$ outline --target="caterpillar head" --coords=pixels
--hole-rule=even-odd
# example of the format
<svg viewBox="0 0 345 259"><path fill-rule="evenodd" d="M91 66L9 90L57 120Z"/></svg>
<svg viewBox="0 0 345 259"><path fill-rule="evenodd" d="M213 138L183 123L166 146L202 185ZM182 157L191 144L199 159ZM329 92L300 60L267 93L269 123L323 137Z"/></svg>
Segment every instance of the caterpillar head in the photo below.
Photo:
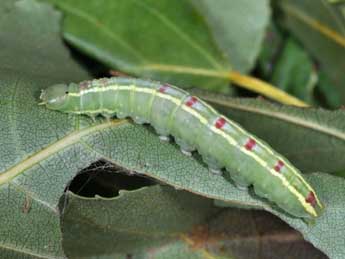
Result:
<svg viewBox="0 0 345 259"><path fill-rule="evenodd" d="M45 105L50 109L63 111L66 105L68 104L69 100L69 95L71 92L75 92L76 89L78 89L77 85L73 83L72 83L68 85L64 84L56 84L49 87L41 91L40 99L41 101L40 105Z"/></svg>

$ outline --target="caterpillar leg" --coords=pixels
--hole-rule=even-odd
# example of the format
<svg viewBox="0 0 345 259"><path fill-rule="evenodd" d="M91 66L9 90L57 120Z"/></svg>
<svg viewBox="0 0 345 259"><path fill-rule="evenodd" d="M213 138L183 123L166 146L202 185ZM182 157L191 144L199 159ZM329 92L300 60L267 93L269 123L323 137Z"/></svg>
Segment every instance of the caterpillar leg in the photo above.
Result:
<svg viewBox="0 0 345 259"><path fill-rule="evenodd" d="M106 118L105 119L108 121L106 122L110 122L111 118L116 115L113 113L112 114L108 113L102 113L102 116Z"/></svg>
<svg viewBox="0 0 345 259"><path fill-rule="evenodd" d="M222 175L222 171L220 169L216 169L209 167L209 171L213 174L218 175Z"/></svg>
<svg viewBox="0 0 345 259"><path fill-rule="evenodd" d="M129 114L127 114L123 112L117 112L116 117L119 119L123 119L129 116L127 115Z"/></svg>
<svg viewBox="0 0 345 259"><path fill-rule="evenodd" d="M259 196L259 197L266 198L268 197L267 194L262 191L260 187L254 185L254 190L255 194Z"/></svg>
<svg viewBox="0 0 345 259"><path fill-rule="evenodd" d="M192 153L190 151L186 150L181 147L180 149L183 154L187 156L192 156Z"/></svg>
<svg viewBox="0 0 345 259"><path fill-rule="evenodd" d="M96 118L97 114L93 113L89 113L85 114L87 115L91 118L93 122L96 122Z"/></svg>
<svg viewBox="0 0 345 259"><path fill-rule="evenodd" d="M134 122L138 124L143 124L148 122L143 118L137 116L133 116L132 118Z"/></svg>
<svg viewBox="0 0 345 259"><path fill-rule="evenodd" d="M225 169L229 172L231 178L234 182L236 187L241 190L248 190L248 188L250 185L250 183L241 175L236 171L232 169L228 168Z"/></svg>
<svg viewBox="0 0 345 259"><path fill-rule="evenodd" d="M161 135L160 134L159 138L161 141L168 142L170 141L170 137L169 136Z"/></svg>
<svg viewBox="0 0 345 259"><path fill-rule="evenodd" d="M203 161L207 164L209 169L211 173L219 175L223 174L222 173L221 169L222 167L216 160L208 155L202 155L202 157Z"/></svg>
<svg viewBox="0 0 345 259"><path fill-rule="evenodd" d="M190 145L183 140L179 138L175 138L175 142L180 146L180 149L183 154L187 156L191 156L192 154L190 153L196 149Z"/></svg>
<svg viewBox="0 0 345 259"><path fill-rule="evenodd" d="M168 142L170 141L169 132L167 132L167 130L162 128L154 127L154 128L156 132L159 136L159 139L162 141Z"/></svg>

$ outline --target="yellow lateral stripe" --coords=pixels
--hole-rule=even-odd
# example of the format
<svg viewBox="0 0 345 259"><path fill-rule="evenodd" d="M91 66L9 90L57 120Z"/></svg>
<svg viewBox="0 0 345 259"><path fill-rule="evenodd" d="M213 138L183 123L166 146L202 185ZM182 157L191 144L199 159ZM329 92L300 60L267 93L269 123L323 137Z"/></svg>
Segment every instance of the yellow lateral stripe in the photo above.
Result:
<svg viewBox="0 0 345 259"><path fill-rule="evenodd" d="M267 163L254 153L247 150L244 147L237 145L238 143L232 138L229 135L213 126L210 126L211 130L216 133L224 137L229 143L234 145L238 147L241 151L249 156L250 156L265 168L274 176L280 178L284 186L286 186L298 199L306 210L310 213L315 216L317 216L317 214L314 208L309 204L305 202L305 198L296 190L296 188L291 185L284 176L276 172L271 168L268 167ZM232 144L235 142L236 144Z"/></svg>
<svg viewBox="0 0 345 259"><path fill-rule="evenodd" d="M281 179L283 185L287 187L298 199L304 208L311 214L315 216L317 216L317 214L315 210L310 204L306 203L305 198L297 191L295 187L294 187L289 183L285 177L276 172L272 169L268 167L267 163L254 153L249 151L242 147L238 145L238 142L229 135L219 129L208 123L207 119L202 116L193 109L187 106L183 106L183 109L196 117L202 123L211 129L212 131L226 139L230 144L238 147L242 152L248 154L246 155L250 156L265 168L268 169L271 174ZM162 98L166 98L168 96L166 95L162 95ZM246 132L241 131L244 133Z"/></svg>
<svg viewBox="0 0 345 259"><path fill-rule="evenodd" d="M209 124L207 119L199 114L196 110L190 108L190 107L183 105L181 108L187 112L191 114L195 117L203 124L209 127Z"/></svg>
<svg viewBox="0 0 345 259"><path fill-rule="evenodd" d="M239 145L237 141L228 134L227 134L223 131L209 124L207 120L198 113L195 114L196 111L189 107L185 106L184 105L184 109L192 114L197 117L200 121L202 123L209 127L212 131L226 139L230 144L236 146L244 153L251 157L270 172L273 176L280 178L284 186L286 186L297 198L305 209L311 214L315 216L317 216L317 214L315 210L310 204L306 203L305 199L296 189L296 188L291 185L284 176L276 172L271 168L268 167L267 163L254 153L247 150L243 147ZM206 124L202 121L206 120Z"/></svg>
<svg viewBox="0 0 345 259"><path fill-rule="evenodd" d="M276 157L280 160L284 162L284 166L285 166L290 169L291 172L300 180L305 184L308 190L313 192L315 195L316 200L320 207L323 207L317 196L315 191L306 181L299 173L295 168L291 166L289 162L284 158L278 154L275 154L268 146L263 143L258 139L252 135L250 137L254 139L257 143L258 144L272 155Z"/></svg>
<svg viewBox="0 0 345 259"><path fill-rule="evenodd" d="M238 145L238 142L229 135L213 126L209 124L207 119L202 116L196 111L189 107L184 105L182 108L194 116L203 124L210 128L212 131L226 139L230 144L236 146L244 153L251 157L270 172L274 176L280 178L284 186L286 186L297 198L305 209L312 215L317 216L317 214L315 210L310 204L306 203L305 198L289 183L285 177L279 174L272 169L267 167L267 163L254 153L249 151L242 147ZM157 89L145 88L141 88L134 85L125 86L115 85L99 88L92 88L81 91L78 93L71 93L68 95L76 96L80 96L87 93L94 92L99 92L111 90L133 90L139 92L149 93L151 94L155 93L162 98L166 99L171 101L177 105L180 105L182 101L179 99L169 95L162 93L157 93ZM237 125L227 120L228 121L243 133L247 135L245 131ZM92 111L92 113L100 113L103 111L97 111ZM107 112L111 110L102 109ZM83 111L83 113L88 113L87 111ZM267 147L260 142L262 146ZM199 101L205 104L200 99ZM294 170L291 171L296 174ZM258 140L255 138L256 142ZM271 150L268 151L272 152ZM110 112L113 113L113 111Z"/></svg>

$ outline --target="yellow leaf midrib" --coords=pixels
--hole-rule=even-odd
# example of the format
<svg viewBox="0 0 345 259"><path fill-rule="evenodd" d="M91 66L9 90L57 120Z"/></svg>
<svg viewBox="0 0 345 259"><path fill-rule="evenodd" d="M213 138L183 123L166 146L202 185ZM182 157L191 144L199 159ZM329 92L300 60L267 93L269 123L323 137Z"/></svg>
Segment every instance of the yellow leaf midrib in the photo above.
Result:
<svg viewBox="0 0 345 259"><path fill-rule="evenodd" d="M109 122L103 123L76 131L74 131L59 140L48 146L40 150L34 154L14 165L5 171L0 173L0 186L10 181L18 175L37 164L44 160L69 146L70 146L79 142L81 138L101 130L126 123L128 120L115 120Z"/></svg>

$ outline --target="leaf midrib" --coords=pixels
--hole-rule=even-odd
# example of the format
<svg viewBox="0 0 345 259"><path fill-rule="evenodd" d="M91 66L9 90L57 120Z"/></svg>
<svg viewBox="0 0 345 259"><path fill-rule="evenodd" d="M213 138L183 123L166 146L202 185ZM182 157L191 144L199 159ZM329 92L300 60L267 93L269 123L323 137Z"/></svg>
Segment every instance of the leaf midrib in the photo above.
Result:
<svg viewBox="0 0 345 259"><path fill-rule="evenodd" d="M332 41L342 47L345 47L345 37L332 28L328 27L330 26L325 25L318 20L313 17L308 15L302 10L301 10L290 4L284 3L282 6L285 11L298 20L313 29L319 33L327 39ZM338 30L340 28L344 33L344 28L338 26ZM336 18L335 21L336 21L338 25L339 23Z"/></svg>
<svg viewBox="0 0 345 259"><path fill-rule="evenodd" d="M61 150L65 149L66 147L70 146L79 142L81 138L88 135L101 130L114 126L118 126L128 122L125 120L114 120L109 122L103 123L76 131L74 131L61 139L46 147L25 159L11 167L5 171L0 174L0 186L10 181L14 178L21 173L37 164L41 161L56 153Z"/></svg>
<svg viewBox="0 0 345 259"><path fill-rule="evenodd" d="M0 243L0 248L11 251L17 252L18 254L27 255L31 256L35 258L50 259L61 259L66 257L58 257L45 254L39 254L35 253L31 250L22 248L18 249L18 248L12 245L3 243Z"/></svg>

